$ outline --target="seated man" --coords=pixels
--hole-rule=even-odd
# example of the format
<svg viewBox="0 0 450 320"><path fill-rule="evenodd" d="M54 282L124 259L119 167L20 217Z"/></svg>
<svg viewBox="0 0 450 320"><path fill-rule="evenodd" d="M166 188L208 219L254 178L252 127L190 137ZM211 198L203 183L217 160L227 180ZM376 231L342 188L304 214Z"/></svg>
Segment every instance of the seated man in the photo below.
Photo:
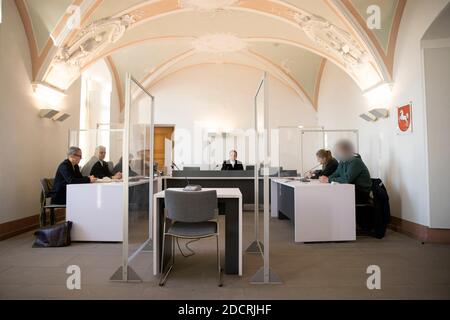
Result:
<svg viewBox="0 0 450 320"><path fill-rule="evenodd" d="M61 163L58 167L55 177L54 182L52 193L52 204L66 204L66 187L68 184L72 184L91 183L96 181L96 178L93 176L86 177L82 176L78 164L82 157L82 153L80 148L76 147L70 147L67 154L68 158Z"/></svg>
<svg viewBox="0 0 450 320"><path fill-rule="evenodd" d="M320 182L325 183L338 182L336 183L355 184L355 200L357 204L363 204L368 202L370 198L370 192L372 187L372 183L369 171L359 155L355 153L353 143L347 140L341 140L335 144L335 151L336 157L339 161L338 167L334 173L328 177L322 176L319 178Z"/></svg>
<svg viewBox="0 0 450 320"><path fill-rule="evenodd" d="M231 150L229 154L229 160L224 161L221 170L225 171L228 170L244 170L243 166L241 162L237 160L237 151L235 150Z"/></svg>
<svg viewBox="0 0 450 320"><path fill-rule="evenodd" d="M112 174L117 175L115 174L121 173L122 175L123 169L123 165L122 167L123 159L121 156L117 164L114 166ZM132 170L130 165L133 158L133 157L130 153L129 158L129 176L132 177L138 176L138 173Z"/></svg>
<svg viewBox="0 0 450 320"><path fill-rule="evenodd" d="M122 176L120 172L118 172L114 175L111 173L107 162L104 161L106 154L106 148L103 146L98 146L95 151L95 156L98 160L92 167L91 172L90 170L90 175L92 175L99 179L103 179L105 177L116 179L121 179Z"/></svg>

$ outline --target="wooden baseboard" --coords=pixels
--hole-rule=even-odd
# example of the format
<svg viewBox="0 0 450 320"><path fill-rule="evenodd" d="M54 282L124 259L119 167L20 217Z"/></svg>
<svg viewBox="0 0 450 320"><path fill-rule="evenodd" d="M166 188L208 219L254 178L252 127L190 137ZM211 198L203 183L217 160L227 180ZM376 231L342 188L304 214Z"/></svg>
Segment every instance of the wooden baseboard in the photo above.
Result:
<svg viewBox="0 0 450 320"><path fill-rule="evenodd" d="M418 224L396 217L391 217L391 222L389 228L395 231L406 235L423 242L429 243L450 244L450 229L435 229L431 228Z"/></svg>
<svg viewBox="0 0 450 320"><path fill-rule="evenodd" d="M35 215L20 219L15 220L0 224L0 241L16 236L20 234L34 230L40 227L40 222L39 215ZM57 222L65 220L65 210L56 210L56 220Z"/></svg>

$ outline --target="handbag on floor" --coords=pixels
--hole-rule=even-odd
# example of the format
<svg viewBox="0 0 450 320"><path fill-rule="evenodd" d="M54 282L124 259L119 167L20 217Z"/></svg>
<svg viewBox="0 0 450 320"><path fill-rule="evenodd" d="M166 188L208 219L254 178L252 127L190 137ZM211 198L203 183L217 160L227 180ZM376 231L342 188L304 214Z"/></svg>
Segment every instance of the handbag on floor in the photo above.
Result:
<svg viewBox="0 0 450 320"><path fill-rule="evenodd" d="M39 229L34 234L36 237L33 247L63 247L71 245L71 239L70 234L72 226L71 220L66 222L57 224Z"/></svg>

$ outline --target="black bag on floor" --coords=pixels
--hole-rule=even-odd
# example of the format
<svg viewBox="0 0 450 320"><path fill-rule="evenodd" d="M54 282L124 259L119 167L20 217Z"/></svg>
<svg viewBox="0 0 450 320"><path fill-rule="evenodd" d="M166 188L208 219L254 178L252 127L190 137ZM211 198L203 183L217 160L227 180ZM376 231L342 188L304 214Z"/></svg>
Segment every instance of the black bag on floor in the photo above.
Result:
<svg viewBox="0 0 450 320"><path fill-rule="evenodd" d="M68 222L61 223L54 225L42 228L36 231L34 234L36 237L33 247L61 247L70 246L71 242L70 234L72 226L72 221L66 221Z"/></svg>

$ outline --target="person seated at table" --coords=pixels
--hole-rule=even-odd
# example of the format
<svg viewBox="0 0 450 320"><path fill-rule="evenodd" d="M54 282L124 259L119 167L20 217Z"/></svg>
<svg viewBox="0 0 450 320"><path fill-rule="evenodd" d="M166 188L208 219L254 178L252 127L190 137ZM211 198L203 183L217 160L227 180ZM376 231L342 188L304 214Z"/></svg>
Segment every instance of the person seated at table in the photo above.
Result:
<svg viewBox="0 0 450 320"><path fill-rule="evenodd" d="M92 183L98 180L93 176L82 176L80 169L78 165L82 157L82 152L80 148L71 146L68 150L67 155L67 159L62 162L58 167L57 171L55 175L54 183L52 191L52 204L66 204L66 188L68 184L75 184Z"/></svg>
<svg viewBox="0 0 450 320"><path fill-rule="evenodd" d="M231 170L244 170L242 162L238 161L237 159L237 155L238 155L236 150L231 150L229 154L229 160L224 161L222 165L222 169L220 169L224 171Z"/></svg>
<svg viewBox="0 0 450 320"><path fill-rule="evenodd" d="M122 173L122 165L123 159L121 156L117 164L114 166L112 174L115 175L119 173L123 174ZM131 177L138 176L138 173L132 170L131 166L130 165L133 158L133 157L130 153L129 158L129 176Z"/></svg>
<svg viewBox="0 0 450 320"><path fill-rule="evenodd" d="M91 172L90 170L90 175L92 175L99 179L104 179L102 178L106 177L114 179L121 179L122 175L121 172L117 172L117 173L113 175L110 170L107 162L105 161L104 161L106 154L106 148L103 146L97 146L95 150L95 156L98 160L92 167Z"/></svg>
<svg viewBox="0 0 450 320"><path fill-rule="evenodd" d="M341 140L336 143L335 148L335 154L339 163L338 167L334 173L328 177L324 176L319 176L319 181L323 183L331 183L333 182L347 184L355 184L355 200L357 204L363 204L368 202L370 198L370 194L372 186L372 180L368 169L362 160L360 155L355 153L354 147L352 142L347 140Z"/></svg>
<svg viewBox="0 0 450 320"><path fill-rule="evenodd" d="M313 172L308 172L306 175L307 178L314 179L319 179L320 176L324 176L328 177L333 174L336 170L338 166L338 162L335 158L334 159L330 150L321 149L319 150L318 150L316 154L317 160L322 166L322 170L317 170Z"/></svg>

